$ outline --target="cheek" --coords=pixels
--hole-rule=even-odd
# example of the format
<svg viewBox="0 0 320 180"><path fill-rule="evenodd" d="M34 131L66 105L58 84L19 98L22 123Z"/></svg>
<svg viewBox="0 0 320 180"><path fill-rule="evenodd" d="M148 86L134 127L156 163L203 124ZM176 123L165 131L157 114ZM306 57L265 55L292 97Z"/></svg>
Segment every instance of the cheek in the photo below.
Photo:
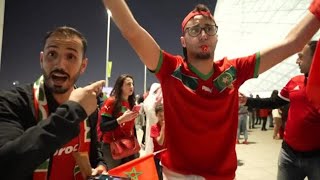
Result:
<svg viewBox="0 0 320 180"><path fill-rule="evenodd" d="M49 66L51 65L43 61L41 64L41 68L44 70L49 70L51 66Z"/></svg>
<svg viewBox="0 0 320 180"><path fill-rule="evenodd" d="M212 41L214 46L216 46L217 42L218 42L218 38L216 34L213 38L212 36Z"/></svg>

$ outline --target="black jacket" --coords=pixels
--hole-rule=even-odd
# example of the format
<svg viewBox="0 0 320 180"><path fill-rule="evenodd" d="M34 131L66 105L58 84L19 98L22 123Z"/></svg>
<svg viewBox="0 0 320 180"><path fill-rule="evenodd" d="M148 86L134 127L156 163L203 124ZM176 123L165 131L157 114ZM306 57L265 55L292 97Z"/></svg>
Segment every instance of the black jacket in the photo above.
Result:
<svg viewBox="0 0 320 180"><path fill-rule="evenodd" d="M33 98L33 90L32 83L27 85L20 86L8 91L1 90L0 93L0 179L32 179L33 172L40 164L53 155L55 151L74 138L79 135L80 129L79 123L87 117L85 110L76 102L68 101L59 106L50 93L46 93L50 114L48 118L39 122L35 119L35 112ZM92 167L95 167L99 164L107 165L103 161L102 154L98 145L96 130L97 112L94 112L95 117L90 116L89 120L91 128L90 161Z"/></svg>
<svg viewBox="0 0 320 180"><path fill-rule="evenodd" d="M277 95L275 98L247 98L247 102L246 102L245 106L248 106L248 108L261 108L276 109L286 105L290 103L290 102L283 99Z"/></svg>

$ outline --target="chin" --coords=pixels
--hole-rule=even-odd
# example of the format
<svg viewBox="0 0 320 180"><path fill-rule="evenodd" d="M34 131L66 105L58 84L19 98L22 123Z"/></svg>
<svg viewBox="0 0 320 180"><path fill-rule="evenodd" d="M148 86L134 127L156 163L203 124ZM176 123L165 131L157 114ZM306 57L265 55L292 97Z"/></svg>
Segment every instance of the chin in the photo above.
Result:
<svg viewBox="0 0 320 180"><path fill-rule="evenodd" d="M56 87L56 85L53 89L53 93L58 94L63 94L67 92L68 90L68 88L60 87Z"/></svg>
<svg viewBox="0 0 320 180"><path fill-rule="evenodd" d="M63 94L67 92L70 88L71 87L67 87L64 85L57 85L53 84L48 87L52 93L57 94Z"/></svg>

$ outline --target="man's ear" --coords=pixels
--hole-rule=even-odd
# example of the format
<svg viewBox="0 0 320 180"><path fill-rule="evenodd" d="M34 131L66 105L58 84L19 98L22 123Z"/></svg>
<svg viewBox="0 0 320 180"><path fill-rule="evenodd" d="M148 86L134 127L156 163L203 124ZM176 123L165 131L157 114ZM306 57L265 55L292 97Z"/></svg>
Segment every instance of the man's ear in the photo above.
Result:
<svg viewBox="0 0 320 180"><path fill-rule="evenodd" d="M182 35L180 38L180 39L182 47L186 48L184 47L186 47L185 39Z"/></svg>
<svg viewBox="0 0 320 180"><path fill-rule="evenodd" d="M87 67L88 62L88 58L84 58L82 61L80 72L82 75L84 73Z"/></svg>
<svg viewBox="0 0 320 180"><path fill-rule="evenodd" d="M44 55L42 50L40 53L40 67L43 68L43 57Z"/></svg>

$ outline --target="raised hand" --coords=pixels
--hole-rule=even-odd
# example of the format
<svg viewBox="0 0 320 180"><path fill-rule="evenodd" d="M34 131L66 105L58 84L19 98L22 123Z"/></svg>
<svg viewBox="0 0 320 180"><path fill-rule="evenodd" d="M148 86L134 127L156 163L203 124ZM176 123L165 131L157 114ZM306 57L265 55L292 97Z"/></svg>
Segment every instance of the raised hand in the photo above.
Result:
<svg viewBox="0 0 320 180"><path fill-rule="evenodd" d="M82 88L78 88L74 90L71 94L69 98L70 101L73 101L78 103L83 107L86 112L86 113L88 116L93 113L96 109L97 107L97 95L101 92L105 82L104 80L100 80Z"/></svg>
<svg viewBox="0 0 320 180"><path fill-rule="evenodd" d="M117 120L119 124L127 122L136 119L139 114L139 112L131 111L132 110L128 110L124 112Z"/></svg>
<svg viewBox="0 0 320 180"><path fill-rule="evenodd" d="M239 92L239 104L243 105L246 104L247 100L247 98L244 94Z"/></svg>

